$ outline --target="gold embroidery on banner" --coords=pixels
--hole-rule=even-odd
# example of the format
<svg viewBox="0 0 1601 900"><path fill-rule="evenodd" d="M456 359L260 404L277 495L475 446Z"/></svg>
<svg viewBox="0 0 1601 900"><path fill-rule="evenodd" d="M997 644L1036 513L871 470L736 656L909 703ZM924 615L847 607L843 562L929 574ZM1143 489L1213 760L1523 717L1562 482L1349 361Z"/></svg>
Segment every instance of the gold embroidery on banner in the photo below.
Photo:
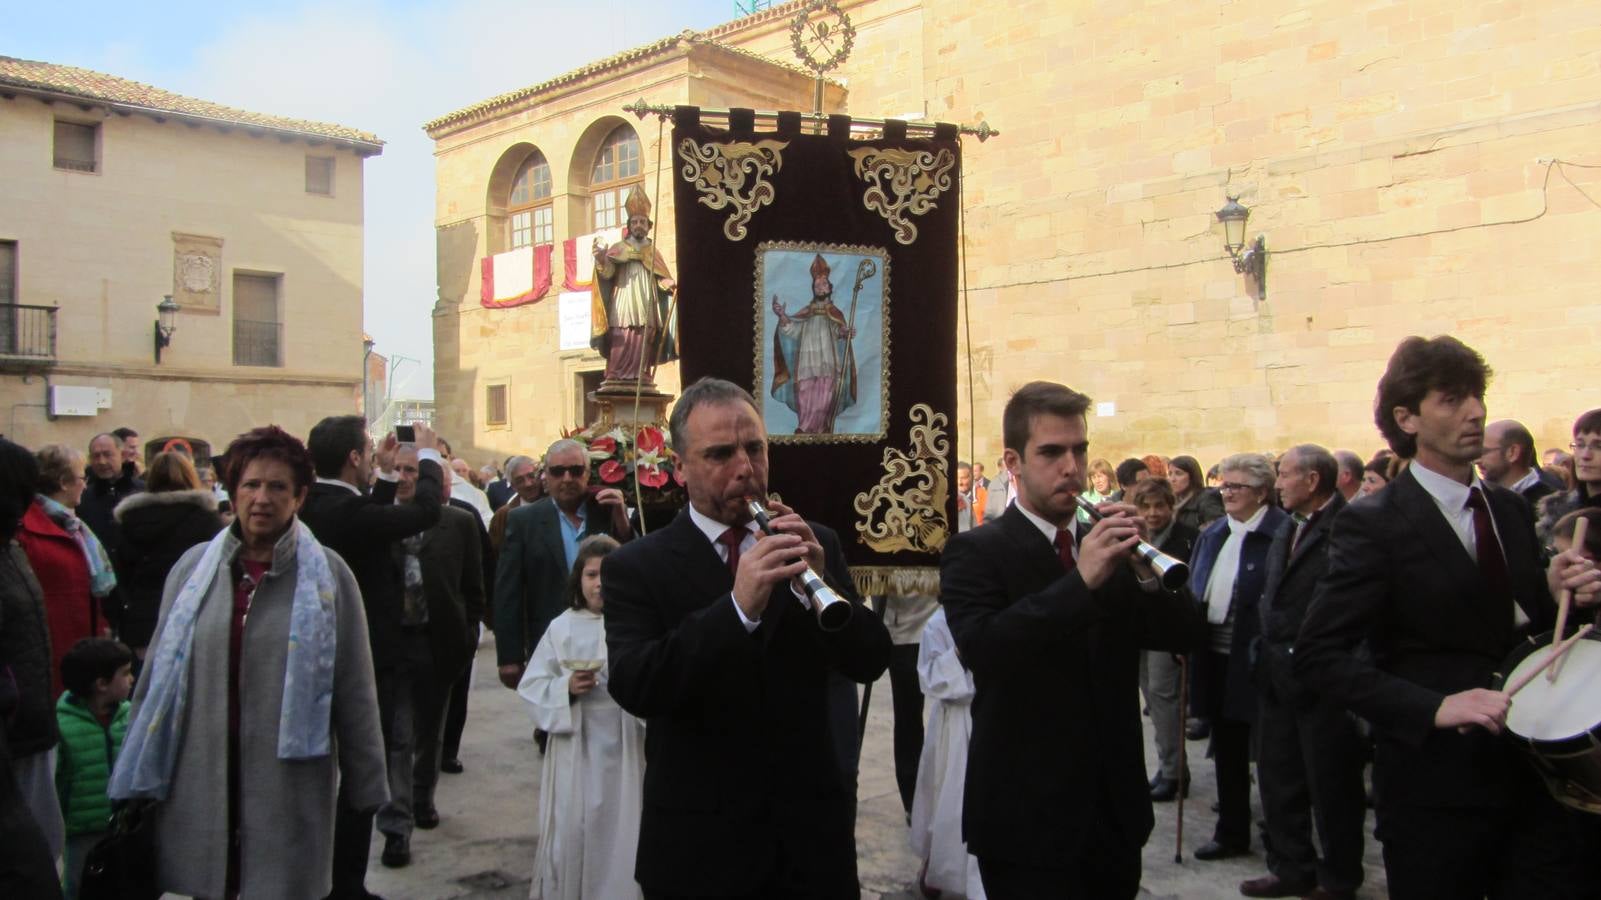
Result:
<svg viewBox="0 0 1601 900"><path fill-rule="evenodd" d="M788 142L772 140L700 144L686 138L679 143L678 154L685 162L680 171L682 178L696 187L701 194L698 202L714 210L733 209L723 228L726 237L735 242L747 235L747 225L757 210L772 203L776 197L776 189L763 177L772 175L781 168L783 151Z"/></svg>
<svg viewBox="0 0 1601 900"><path fill-rule="evenodd" d="M862 199L866 208L882 215L894 230L896 240L903 245L911 245L917 239L917 228L907 215L921 215L937 207L936 198L952 186L951 170L955 164L955 154L947 148L936 154L926 151L868 147L848 152L855 161L855 174L870 184Z"/></svg>
<svg viewBox="0 0 1601 900"><path fill-rule="evenodd" d="M909 409L911 452L886 447L882 460L883 476L877 485L857 495L853 502L854 509L862 517L855 526L861 540L874 550L883 553L905 550L933 553L941 550L949 535L949 523L946 513L949 492L945 458L949 447L946 435L947 414L935 412L928 404L916 404Z"/></svg>

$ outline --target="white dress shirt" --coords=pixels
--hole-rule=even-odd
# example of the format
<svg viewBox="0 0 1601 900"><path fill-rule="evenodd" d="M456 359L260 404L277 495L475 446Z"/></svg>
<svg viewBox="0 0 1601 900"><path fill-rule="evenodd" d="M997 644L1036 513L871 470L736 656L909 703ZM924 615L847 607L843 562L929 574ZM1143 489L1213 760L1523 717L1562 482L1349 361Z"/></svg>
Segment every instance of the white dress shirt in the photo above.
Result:
<svg viewBox="0 0 1601 900"><path fill-rule="evenodd" d="M1478 562L1478 549L1472 509L1468 505L1471 488L1477 487L1481 493L1487 493L1483 482L1475 473L1468 485L1427 468L1415 459L1408 465L1413 476L1434 501L1440 512L1471 558ZM1513 608L1514 624L1519 627L1529 621L1527 615L1514 599ZM1493 514L1490 521L1497 540L1504 547Z"/></svg>
<svg viewBox="0 0 1601 900"><path fill-rule="evenodd" d="M691 504L689 510L691 520L708 539L719 558L726 564L728 557L728 549L719 539L731 527L704 515ZM752 520L745 524L746 534L740 544L739 550L742 557L756 545L760 531L756 522ZM749 619L730 592L730 597L739 618L747 633L753 632L760 623L760 619ZM791 584L791 591L804 608L811 610L810 598Z"/></svg>

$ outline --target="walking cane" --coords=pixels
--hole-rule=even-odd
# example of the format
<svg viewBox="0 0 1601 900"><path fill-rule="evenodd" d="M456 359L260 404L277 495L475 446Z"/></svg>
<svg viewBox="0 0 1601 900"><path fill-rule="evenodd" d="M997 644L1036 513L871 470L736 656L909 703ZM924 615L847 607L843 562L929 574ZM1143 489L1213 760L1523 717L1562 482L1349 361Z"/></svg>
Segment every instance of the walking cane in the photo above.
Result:
<svg viewBox="0 0 1601 900"><path fill-rule="evenodd" d="M1177 824L1174 863L1183 864L1183 843L1184 809L1188 784L1187 747L1187 737L1185 729L1188 701L1188 656L1181 655L1177 658L1180 666L1180 687L1178 708L1176 712L1179 721L1178 726L1180 773L1177 806Z"/></svg>

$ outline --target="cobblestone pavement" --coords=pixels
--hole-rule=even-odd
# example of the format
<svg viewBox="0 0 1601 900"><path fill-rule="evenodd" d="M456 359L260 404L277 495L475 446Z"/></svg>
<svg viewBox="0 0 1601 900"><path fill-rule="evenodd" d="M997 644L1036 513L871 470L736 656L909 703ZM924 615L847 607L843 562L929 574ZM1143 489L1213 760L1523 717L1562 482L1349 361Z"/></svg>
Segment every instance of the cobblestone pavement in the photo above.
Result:
<svg viewBox="0 0 1601 900"><path fill-rule="evenodd" d="M492 638L487 637L479 653L462 756L466 774L441 776L437 800L443 823L434 831L417 831L412 840L413 862L406 869L390 870L380 865L381 837L375 835L368 878L368 889L390 900L430 900L526 897L537 837L534 833L539 762L531 740L531 725L519 698L496 681ZM860 779L857 833L863 900L913 900L918 863L906 847L905 821L893 775L888 677L874 686ZM1265 873L1259 842L1249 857L1209 863L1195 861L1190 851L1209 837L1214 818L1208 807L1216 798L1210 763L1202 758L1204 743L1191 741L1193 788L1186 806L1185 863L1174 863L1175 805L1156 805L1156 828L1144 854L1144 878L1140 897L1209 900L1239 897L1238 882ZM1369 836L1366 885L1358 895L1366 900L1388 900L1378 846ZM1155 767L1147 739L1148 767Z"/></svg>

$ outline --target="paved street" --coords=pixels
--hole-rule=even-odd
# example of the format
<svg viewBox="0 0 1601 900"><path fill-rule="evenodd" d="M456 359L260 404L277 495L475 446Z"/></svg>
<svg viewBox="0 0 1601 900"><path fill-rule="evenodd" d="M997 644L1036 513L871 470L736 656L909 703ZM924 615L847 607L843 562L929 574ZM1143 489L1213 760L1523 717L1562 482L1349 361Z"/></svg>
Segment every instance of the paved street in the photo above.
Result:
<svg viewBox="0 0 1601 900"><path fill-rule="evenodd" d="M486 637L479 653L462 758L467 770L462 776L442 775L437 801L443 821L436 831L418 831L413 840L413 864L401 870L384 869L378 859L382 844L375 836L368 881L369 889L391 900L443 900L447 898L509 898L526 896L536 840L534 830L539 762L530 737L531 725L519 698L495 681L492 638ZM887 677L875 685L862 764L857 832L864 900L911 900L918 864L906 847L905 820L895 787L891 754L891 721ZM1265 872L1258 844L1252 857L1206 864L1189 858L1181 865L1173 863L1176 809L1168 804L1156 806L1156 830L1145 851L1142 897L1209 900L1238 897L1237 883ZM1199 758L1190 761L1195 783L1186 809L1185 852L1209 838L1213 817L1208 808L1216 797L1209 763ZM1368 884L1359 896L1373 900L1387 898L1377 844L1370 841L1367 858ZM1204 743L1191 742L1190 751L1204 753Z"/></svg>

